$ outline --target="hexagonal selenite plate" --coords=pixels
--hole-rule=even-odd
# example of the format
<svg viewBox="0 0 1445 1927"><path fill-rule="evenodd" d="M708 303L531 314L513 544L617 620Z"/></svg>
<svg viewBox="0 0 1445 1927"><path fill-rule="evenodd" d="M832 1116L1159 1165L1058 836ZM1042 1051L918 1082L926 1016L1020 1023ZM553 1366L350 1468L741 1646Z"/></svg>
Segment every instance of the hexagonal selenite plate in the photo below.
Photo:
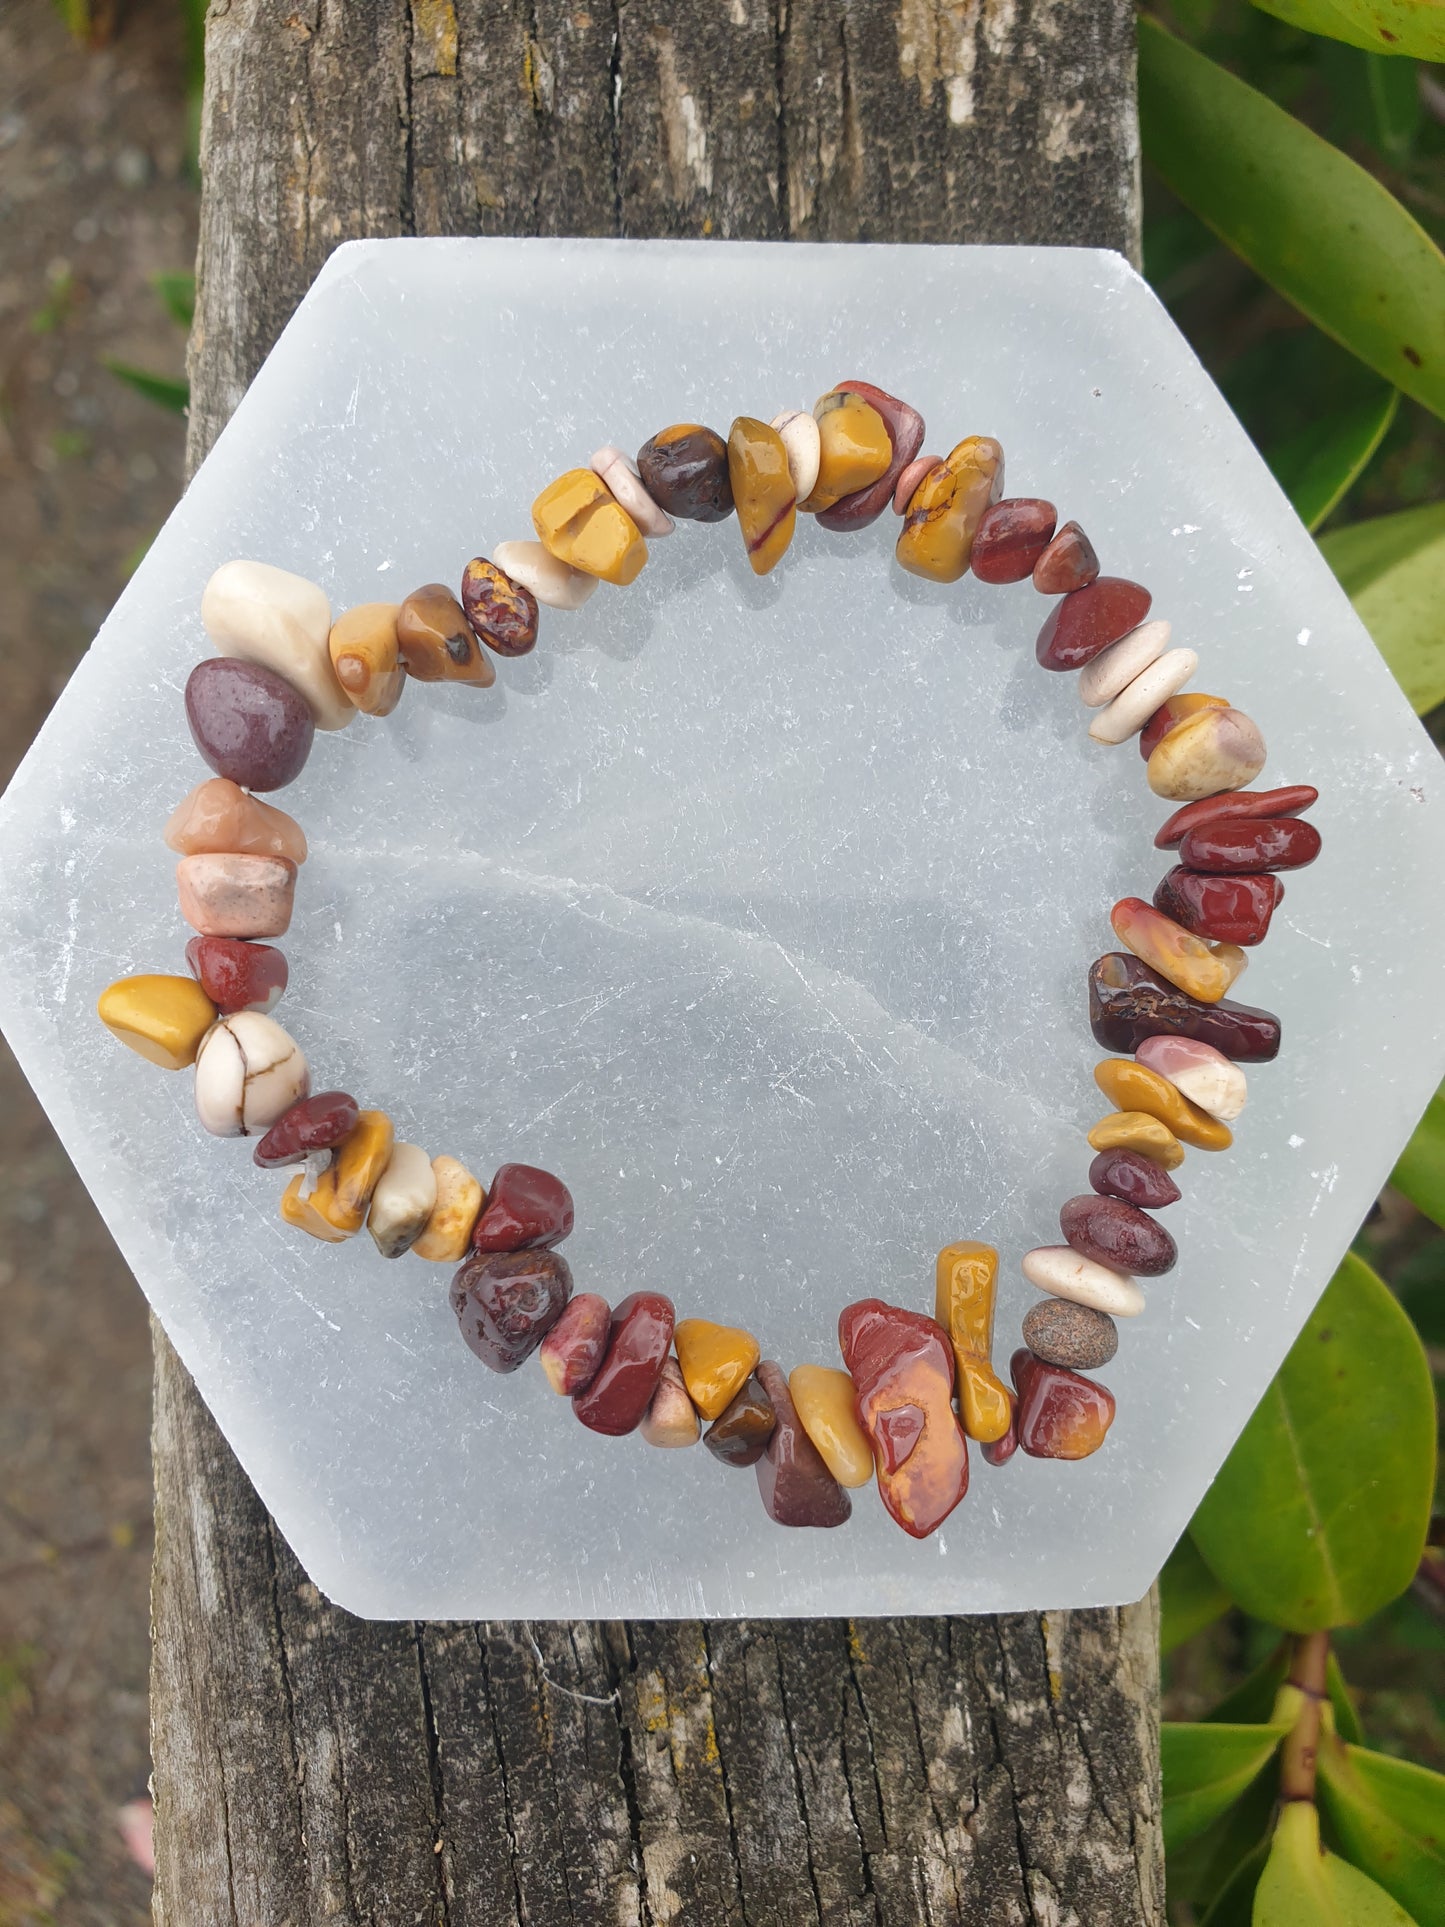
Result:
<svg viewBox="0 0 1445 1927"><path fill-rule="evenodd" d="M1117 256L1076 250L407 240L349 245L334 255L68 686L2 806L3 1025L130 1264L288 1540L326 1594L366 1616L634 1616L971 1611L1124 1602L1145 1590L1331 1272L1440 1074L1445 832L1439 759L1282 494L1149 290ZM1232 1155L1190 1153L1169 1223L1183 1251L1103 1374L1120 1408L1107 1448L1086 1463L973 1461L972 1492L935 1538L915 1544L865 1487L844 1530L785 1531L766 1520L752 1474L584 1431L535 1368L496 1378L461 1345L445 1296L451 1268L314 1244L277 1220L281 1175L194 1124L189 1076L160 1073L114 1043L92 1015L99 989L121 973L185 968L164 817L204 772L188 738L180 692L205 643L197 612L202 583L229 556L258 556L321 581L336 608L405 592L528 528L532 495L606 439L634 448L664 423L799 405L857 373L916 403L940 452L969 431L1002 439L1011 493L1045 493L1090 530L1108 569L1140 578L1202 662L1196 682L1250 710L1272 749L1263 783L1318 781L1324 858L1296 877L1240 992L1283 1016L1282 1057L1256 1070ZM461 1156L485 1179L504 1157L558 1169L576 1192L579 1226L566 1248L580 1290L663 1289L688 1313L746 1324L782 1362L835 1362L838 1310L869 1293L930 1310L935 1250L961 1236L1001 1246L1000 1365L1035 1294L1017 1273L1022 1249L1056 1239L1059 1202L1085 1187L1085 1131L1100 1113L1084 983L1120 894L1149 894L1167 864L1136 746L1093 747L1073 677L1040 672L1032 644L1049 605L1028 585L929 587L896 569L891 515L857 538L831 536L806 519L776 574L753 579L735 525L679 527L628 592L603 587L579 615L545 611L541 644L486 691L412 686L394 716L323 737L284 804L308 829L283 1009L317 1079L391 1111L400 1135Z"/></svg>

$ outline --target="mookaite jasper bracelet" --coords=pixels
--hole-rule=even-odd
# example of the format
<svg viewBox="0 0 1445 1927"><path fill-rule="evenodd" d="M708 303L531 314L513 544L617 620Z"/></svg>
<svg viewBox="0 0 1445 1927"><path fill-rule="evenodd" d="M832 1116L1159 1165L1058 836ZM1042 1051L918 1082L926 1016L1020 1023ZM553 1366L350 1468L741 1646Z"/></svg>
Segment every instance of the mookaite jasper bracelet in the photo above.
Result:
<svg viewBox="0 0 1445 1927"><path fill-rule="evenodd" d="M727 440L695 423L664 428L631 461L611 445L551 483L532 504L537 541L508 541L466 565L458 599L439 583L332 618L322 589L279 568L240 559L217 569L204 590L200 618L217 653L191 671L184 698L194 743L216 775L193 790L168 821L192 976L137 975L110 985L98 1002L103 1022L142 1056L173 1070L194 1064L197 1114L216 1136L256 1136L259 1167L299 1166L279 1202L282 1220L324 1242L341 1243L366 1226L380 1253L458 1265L449 1294L465 1343L496 1373L515 1371L531 1353L586 1427L667 1447L703 1441L723 1464L755 1467L766 1512L781 1525L838 1526L851 1515L849 1491L876 1474L886 1510L916 1538L935 1531L968 1490L968 1437L994 1466L1014 1455L1082 1459L1104 1443L1116 1401L1089 1375L1115 1354L1118 1319L1144 1309L1139 1282L1172 1269L1177 1245L1152 1212L1176 1202L1184 1146L1223 1151L1247 1096L1243 1065L1276 1056L1280 1024L1270 1013L1225 999L1284 894L1278 873L1313 861L1321 838L1299 815L1318 795L1307 785L1251 793L1266 752L1256 724L1219 696L1183 692L1197 665L1135 581L1103 575L1088 536L1039 498L1003 499L1004 451L991 437L967 436L944 458L920 453L925 425L917 411L867 383L845 381L812 411L735 420ZM871 1298L849 1305L838 1320L843 1369L807 1362L785 1373L746 1331L676 1314L667 1295L643 1289L612 1306L592 1292L573 1296L570 1267L555 1249L573 1228L573 1199L559 1178L527 1164L503 1163L486 1190L460 1161L396 1140L389 1117L336 1090L313 1094L303 1053L270 1013L287 986L287 961L267 940L285 933L307 840L295 820L257 798L295 779L315 734L395 709L408 679L492 685L491 653L518 657L535 646L540 604L575 611L601 582L630 584L678 518L711 523L736 513L753 571L766 575L788 549L800 510L833 531L860 531L890 506L903 521L895 552L903 569L934 582L1032 583L1056 601L1037 639L1044 669L1076 672L1096 743L1119 746L1137 735L1151 791L1179 804L1154 839L1179 857L1148 901L1127 896L1110 913L1122 949L1100 957L1089 970L1091 1028L1108 1056L1094 1071L1111 1111L1090 1132L1089 1190L1061 1207L1062 1242L1025 1253L1023 1276L1049 1295L1028 1312L1006 1387L990 1364L998 1253L981 1242L952 1243L938 1255L933 1316Z"/></svg>

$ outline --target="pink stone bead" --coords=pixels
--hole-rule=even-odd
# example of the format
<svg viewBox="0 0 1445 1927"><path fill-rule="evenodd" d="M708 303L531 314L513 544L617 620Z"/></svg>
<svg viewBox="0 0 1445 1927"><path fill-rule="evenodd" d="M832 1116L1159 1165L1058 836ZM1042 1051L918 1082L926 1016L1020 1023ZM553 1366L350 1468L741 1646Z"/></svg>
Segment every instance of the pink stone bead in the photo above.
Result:
<svg viewBox="0 0 1445 1927"><path fill-rule="evenodd" d="M898 476L893 495L893 512L900 517L904 515L911 497L925 477L944 464L942 459L936 455L925 454L917 457L903 468Z"/></svg>
<svg viewBox="0 0 1445 1927"><path fill-rule="evenodd" d="M298 866L289 859L208 852L181 859L176 869L180 910L187 921L204 936L267 938L284 934L290 922Z"/></svg>
<svg viewBox="0 0 1445 1927"><path fill-rule="evenodd" d="M1206 1043L1187 1038L1160 1035L1142 1039L1135 1052L1138 1061L1176 1086L1188 1100L1223 1122L1232 1122L1244 1108L1248 1085L1243 1071L1224 1054Z"/></svg>

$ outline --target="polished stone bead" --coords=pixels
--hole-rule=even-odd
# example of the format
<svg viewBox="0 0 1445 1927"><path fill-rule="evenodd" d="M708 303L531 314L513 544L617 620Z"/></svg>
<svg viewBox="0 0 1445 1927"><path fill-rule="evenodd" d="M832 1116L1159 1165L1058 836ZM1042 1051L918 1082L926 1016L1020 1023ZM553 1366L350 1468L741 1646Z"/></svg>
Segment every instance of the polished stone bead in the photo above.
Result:
<svg viewBox="0 0 1445 1927"><path fill-rule="evenodd" d="M1296 816L1311 807L1318 798L1318 791L1310 785L1290 785L1263 792L1241 791L1221 794L1188 803L1171 815L1154 836L1155 847L1162 849L1176 847L1191 830L1217 820L1253 820Z"/></svg>
<svg viewBox="0 0 1445 1927"><path fill-rule="evenodd" d="M962 1240L943 1249L937 1256L935 1275L935 1320L949 1336L955 1358L959 1409L966 1435L983 1443L1000 1435L1008 1423L1008 1390L994 1373L991 1362L999 1254L991 1245Z"/></svg>
<svg viewBox="0 0 1445 1927"><path fill-rule="evenodd" d="M467 563L462 579L460 601L467 620L476 637L496 653L506 657L517 657L529 653L537 641L539 613L536 599L526 587L512 580L495 562L477 556Z"/></svg>
<svg viewBox="0 0 1445 1927"><path fill-rule="evenodd" d="M1171 701L1184 701L1176 693L1195 671L1199 659L1192 649L1178 648L1168 652L1149 665L1111 701L1100 710L1090 727L1089 734L1093 740L1108 745L1120 744L1148 725L1162 703L1166 708Z"/></svg>
<svg viewBox="0 0 1445 1927"><path fill-rule="evenodd" d="M774 417L770 425L780 436L786 452L794 493L798 501L806 499L816 485L821 457L821 437L816 417L810 412L799 410L785 410Z"/></svg>
<svg viewBox="0 0 1445 1927"><path fill-rule="evenodd" d="M1054 504L1037 498L1007 498L993 503L980 518L974 541L971 563L976 578L989 584L1015 583L1029 576L1055 533L1057 514Z"/></svg>
<svg viewBox="0 0 1445 1927"><path fill-rule="evenodd" d="M553 1392L568 1397L585 1389L592 1381L604 1357L611 1326L611 1310L606 1300L593 1292L573 1296L538 1348L539 1361Z"/></svg>
<svg viewBox="0 0 1445 1927"><path fill-rule="evenodd" d="M219 656L247 660L275 673L304 698L318 729L344 729L353 719L357 710L336 680L329 649L331 617L327 596L316 584L283 569L250 560L234 560L219 567L209 579L201 596L201 621Z"/></svg>
<svg viewBox="0 0 1445 1927"><path fill-rule="evenodd" d="M561 1179L542 1169L519 1163L507 1163L497 1169L487 1195L487 1200L472 1233L472 1246L480 1252L497 1252L553 1246L565 1239L574 1227L574 1203L570 1192Z"/></svg>
<svg viewBox="0 0 1445 1927"><path fill-rule="evenodd" d="M204 936L263 938L282 935L288 929L292 912L297 871L295 863L279 858L211 853L181 858L176 868L179 907L184 918Z"/></svg>
<svg viewBox="0 0 1445 1927"><path fill-rule="evenodd" d="M649 1405L672 1343L675 1318L672 1302L659 1292L642 1291L629 1294L612 1311L607 1345L601 1365L587 1387L572 1396L573 1409L580 1422L593 1431L616 1437L636 1429Z"/></svg>
<svg viewBox="0 0 1445 1927"><path fill-rule="evenodd" d="M1229 873L1244 876L1302 868L1314 862L1321 850L1320 832L1311 824L1302 820L1286 818L1236 821L1215 821L1190 830L1182 840L1179 852L1183 864L1194 870L1209 873Z"/></svg>
<svg viewBox="0 0 1445 1927"><path fill-rule="evenodd" d="M199 754L221 776L248 790L276 790L293 781L304 767L312 745L315 726L309 705L282 677L256 663L214 657L197 664L187 680L184 700L188 724Z"/></svg>
<svg viewBox="0 0 1445 1927"><path fill-rule="evenodd" d="M328 1223L350 1235L362 1229L375 1189L389 1164L395 1144L394 1129L389 1115L377 1109L359 1110L355 1124L332 1150L330 1162L317 1179L309 1200L313 1210Z"/></svg>
<svg viewBox="0 0 1445 1927"><path fill-rule="evenodd" d="M205 1035L196 1058L195 1105L202 1126L216 1136L263 1135L309 1090L309 1074L304 1056L289 1034L273 1019L258 1012L244 1011L218 1021Z"/></svg>
<svg viewBox="0 0 1445 1927"><path fill-rule="evenodd" d="M1101 1120L1088 1133L1087 1141L1095 1151L1131 1149L1158 1163L1166 1170L1176 1169L1184 1160L1184 1149L1167 1125L1151 1113L1131 1110L1113 1112Z"/></svg>
<svg viewBox="0 0 1445 1927"><path fill-rule="evenodd" d="M330 1224L313 1209L307 1188L309 1173L299 1170L290 1181L280 1202L279 1214L285 1224L303 1231L319 1241L334 1244L347 1242L352 1233Z"/></svg>
<svg viewBox="0 0 1445 1927"><path fill-rule="evenodd" d="M1132 684L1167 651L1172 626L1167 620L1155 618L1140 624L1099 654L1080 671L1077 689L1081 701L1086 707L1097 708L1110 703Z"/></svg>
<svg viewBox="0 0 1445 1927"><path fill-rule="evenodd" d="M1249 948L1260 943L1268 933L1271 917L1284 895L1284 887L1274 875L1211 876L1180 865L1171 869L1154 889L1153 907L1195 936Z"/></svg>
<svg viewBox="0 0 1445 1927"><path fill-rule="evenodd" d="M411 1247L413 1254L430 1262L455 1263L466 1256L476 1221L485 1201L485 1194L480 1183L460 1161L445 1154L432 1158L432 1169L436 1183L436 1201L422 1232Z"/></svg>
<svg viewBox="0 0 1445 1927"><path fill-rule="evenodd" d="M713 1420L721 1415L757 1367L761 1347L748 1331L698 1318L690 1318L679 1322L673 1335L678 1361L691 1399L706 1419Z"/></svg>
<svg viewBox="0 0 1445 1927"><path fill-rule="evenodd" d="M686 423L670 426L652 437L638 452L637 462L640 478L653 500L670 516L710 523L724 519L734 511L726 443L714 430L698 424Z"/></svg>
<svg viewBox="0 0 1445 1927"><path fill-rule="evenodd" d="M299 865L307 859L307 841L299 825L290 815L248 794L230 779L216 777L203 780L177 807L168 820L163 834L166 844L180 855L226 853L285 858Z"/></svg>
<svg viewBox="0 0 1445 1927"><path fill-rule="evenodd" d="M412 1248L425 1229L436 1204L437 1182L430 1158L422 1147L405 1141L394 1142L391 1156L373 1191L366 1221L367 1229L381 1257L394 1260Z"/></svg>
<svg viewBox="0 0 1445 1927"><path fill-rule="evenodd" d="M1145 963L1189 995L1204 1003L1217 1003L1242 972L1247 961L1239 945L1210 943L1193 935L1140 898L1129 897L1114 904L1110 918L1116 936Z"/></svg>
<svg viewBox="0 0 1445 1927"><path fill-rule="evenodd" d="M1173 1268L1177 1261L1177 1247L1171 1235L1150 1216L1129 1203L1090 1193L1067 1200L1060 1210L1060 1229L1067 1244L1082 1255L1132 1276L1159 1277Z"/></svg>
<svg viewBox="0 0 1445 1927"><path fill-rule="evenodd" d="M631 583L647 562L647 546L636 524L592 470L579 468L566 471L538 495L532 506L532 519L537 536L552 554L571 566L620 587Z"/></svg>
<svg viewBox="0 0 1445 1927"><path fill-rule="evenodd" d="M900 473L917 456L924 434L924 418L908 404L866 382L850 380L838 385L838 392L859 397L876 411L884 423L890 446L889 464L878 478L817 512L819 525L835 532L852 532L871 524L890 504Z"/></svg>
<svg viewBox="0 0 1445 1927"><path fill-rule="evenodd" d="M857 1418L873 1444L881 1496L890 1515L912 1536L922 1538L936 1529L963 1498L968 1486L967 1441L952 1406L955 1370L953 1350L947 1334L932 1318L870 1298L848 1305L839 1317L839 1340L845 1364L855 1383Z"/></svg>
<svg viewBox="0 0 1445 1927"><path fill-rule="evenodd" d="M759 576L768 574L781 558L792 539L796 523L796 503L786 449L778 432L757 418L739 417L733 422L728 441L729 470L732 493L751 568Z"/></svg>
<svg viewBox="0 0 1445 1927"><path fill-rule="evenodd" d="M217 1016L217 1009L200 984L189 978L156 974L140 974L118 980L107 987L98 1000L97 1014L113 1035L149 1062L170 1070L182 1069L195 1062L199 1047Z"/></svg>
<svg viewBox="0 0 1445 1927"><path fill-rule="evenodd" d="M945 465L942 458L933 454L922 454L906 465L897 477L892 498L892 507L895 515L902 517L905 513L914 493L925 478Z"/></svg>
<svg viewBox="0 0 1445 1927"><path fill-rule="evenodd" d="M980 1443L981 1455L990 1466L998 1467L1008 1463L1018 1449L1017 1417L1018 1402L1015 1394L1010 1390L1007 1395L1009 1403L1009 1422L1006 1430L999 1438Z"/></svg>
<svg viewBox="0 0 1445 1927"><path fill-rule="evenodd" d="M1039 1247L1025 1253L1020 1266L1026 1280L1045 1292L1118 1318L1137 1316L1144 1308L1144 1295L1132 1277L1084 1256L1066 1245Z"/></svg>
<svg viewBox="0 0 1445 1927"><path fill-rule="evenodd" d="M947 584L959 580L969 568L977 527L987 508L1001 497L1004 484L1004 453L1000 444L990 437L969 436L955 446L943 464L924 477L908 502L895 550L897 562L907 571L928 580Z"/></svg>
<svg viewBox="0 0 1445 1927"><path fill-rule="evenodd" d="M649 540L665 538L675 531L675 523L651 496L642 482L637 470L620 449L609 443L595 451L589 464L619 504L630 516L644 538Z"/></svg>
<svg viewBox="0 0 1445 1927"><path fill-rule="evenodd" d="M1100 1152L1091 1162L1088 1173L1089 1182L1096 1193L1151 1210L1163 1208L1179 1200L1182 1195L1176 1183L1160 1165L1136 1151L1121 1147Z"/></svg>
<svg viewBox="0 0 1445 1927"><path fill-rule="evenodd" d="M697 1412L688 1394L675 1358L666 1358L653 1396L638 1426L639 1435L650 1445L662 1448L681 1448L696 1444L700 1430Z"/></svg>
<svg viewBox="0 0 1445 1927"><path fill-rule="evenodd" d="M571 1292L571 1272L565 1260L555 1251L540 1249L527 1251L474 1253L459 1267L450 1285L449 1300L467 1346L493 1371L504 1374L515 1371L542 1342L563 1311Z"/></svg>
<svg viewBox="0 0 1445 1927"><path fill-rule="evenodd" d="M830 1472L800 1421L782 1369L774 1360L762 1361L755 1376L772 1409L774 1422L763 1453L755 1462L760 1494L768 1516L779 1524L792 1527L837 1527L851 1517L851 1499Z"/></svg>
<svg viewBox="0 0 1445 1927"><path fill-rule="evenodd" d="M419 682L455 682L474 687L490 687L497 675L488 654L481 648L460 603L443 584L430 583L411 593L401 604L396 623L399 650L409 675Z"/></svg>
<svg viewBox="0 0 1445 1927"><path fill-rule="evenodd" d="M1043 594L1064 595L1090 585L1099 578L1100 562L1093 545L1078 523L1070 520L1060 528L1036 562L1032 574L1034 586Z"/></svg>
<svg viewBox="0 0 1445 1927"><path fill-rule="evenodd" d="M598 579L561 561L536 540L510 540L496 545L493 560L516 584L526 589L539 604L573 612L581 607L597 589Z"/></svg>
<svg viewBox="0 0 1445 1927"><path fill-rule="evenodd" d="M1267 753L1262 736L1252 719L1236 709L1205 708L1184 719L1162 738L1146 764L1146 778L1152 791L1159 796L1180 801L1202 798L1246 786L1263 769Z"/></svg>
<svg viewBox="0 0 1445 1927"><path fill-rule="evenodd" d="M1054 672L1080 669L1144 621L1153 600L1148 589L1124 578L1100 577L1089 585L1072 591L1059 601L1041 629L1036 646L1036 657L1041 666Z"/></svg>
<svg viewBox="0 0 1445 1927"><path fill-rule="evenodd" d="M714 1421L703 1436L703 1444L725 1465L748 1468L762 1458L776 1421L772 1405L755 1374L749 1378L719 1418Z"/></svg>
<svg viewBox="0 0 1445 1927"><path fill-rule="evenodd" d="M1133 1052L1142 1039L1158 1033L1197 1038L1239 1062L1270 1062L1278 1054L1281 1032L1280 1019L1262 1009L1225 1000L1211 1006L1190 998L1135 957L1116 952L1097 959L1089 971L1090 1021L1095 1039L1103 1048L1118 1052Z"/></svg>
<svg viewBox="0 0 1445 1927"><path fill-rule="evenodd" d="M328 1091L308 1096L292 1105L260 1139L253 1152L254 1163L261 1168L274 1168L303 1163L315 1151L332 1149L356 1127L359 1111L356 1100L344 1092Z"/></svg>
<svg viewBox="0 0 1445 1927"><path fill-rule="evenodd" d="M1184 1038L1158 1036L1142 1040L1137 1051L1138 1062L1151 1072L1169 1081L1187 1101L1209 1117L1227 1124L1239 1116L1247 1101L1247 1082L1244 1072L1228 1058L1207 1044Z"/></svg>
<svg viewBox="0 0 1445 1927"><path fill-rule="evenodd" d="M1019 1397L1018 1431L1021 1447L1029 1456L1077 1461L1100 1449L1113 1421L1116 1407L1112 1393L1092 1380L1041 1360L1023 1347L1011 1359L1011 1371Z"/></svg>
<svg viewBox="0 0 1445 1927"><path fill-rule="evenodd" d="M288 967L284 954L270 945L219 936L198 936L189 940L185 950L186 960L196 980L221 1015L229 1015L244 1009L256 1009L268 1014L280 1000L288 983Z"/></svg>
<svg viewBox="0 0 1445 1927"><path fill-rule="evenodd" d="M810 495L800 505L806 513L818 514L862 490L868 489L886 475L892 463L892 444L887 425L881 413L862 394L838 386L818 399L814 411L820 430L820 458L818 479Z"/></svg>
<svg viewBox="0 0 1445 1927"><path fill-rule="evenodd" d="M845 1488L856 1488L870 1481L874 1467L872 1448L855 1414L855 1387L848 1373L829 1367L805 1363L793 1368L788 1380L790 1394L801 1424L833 1477Z"/></svg>
<svg viewBox="0 0 1445 1927"><path fill-rule="evenodd" d="M395 633L399 604L377 602L360 605L345 612L331 627L328 646L336 681L357 710L376 716L385 716L395 710L405 687L406 674Z"/></svg>
<svg viewBox="0 0 1445 1927"><path fill-rule="evenodd" d="M1204 709L1226 709L1230 706L1227 699L1201 692L1170 693L1149 713L1139 734L1139 752L1146 762L1163 737L1188 717Z"/></svg>
<svg viewBox="0 0 1445 1927"><path fill-rule="evenodd" d="M1022 1332L1028 1348L1044 1362L1077 1371L1090 1371L1110 1362L1117 1350L1118 1334L1116 1323L1108 1314L1069 1300L1051 1297L1033 1306L1022 1320Z"/></svg>

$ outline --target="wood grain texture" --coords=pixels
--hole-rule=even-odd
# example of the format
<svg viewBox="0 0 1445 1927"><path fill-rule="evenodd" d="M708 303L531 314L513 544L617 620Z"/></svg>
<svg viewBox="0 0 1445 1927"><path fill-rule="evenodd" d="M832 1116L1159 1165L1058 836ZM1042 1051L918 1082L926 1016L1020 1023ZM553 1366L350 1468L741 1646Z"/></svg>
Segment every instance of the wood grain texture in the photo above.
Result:
<svg viewBox="0 0 1445 1927"><path fill-rule="evenodd" d="M153 1706L159 1927L510 1927L653 1927L1043 1923L1119 1927L1162 1922L1155 1609L920 1620L386 1625L361 1622L328 1605L306 1579L157 1327ZM216 1L209 25L190 462L200 461L329 251L344 238L397 233L542 233L1077 242L1138 251L1132 7L1127 0L817 0L817 4L626 0L590 11L549 0Z"/></svg>

